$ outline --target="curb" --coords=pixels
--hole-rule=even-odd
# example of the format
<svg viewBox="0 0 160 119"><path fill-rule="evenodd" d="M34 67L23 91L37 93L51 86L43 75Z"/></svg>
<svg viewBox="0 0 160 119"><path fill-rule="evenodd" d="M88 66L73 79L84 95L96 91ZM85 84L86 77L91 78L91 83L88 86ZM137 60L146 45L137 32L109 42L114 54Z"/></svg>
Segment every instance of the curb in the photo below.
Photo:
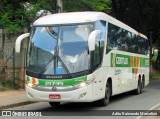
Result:
<svg viewBox="0 0 160 119"><path fill-rule="evenodd" d="M2 106L0 106L0 110L11 108L19 106L27 105L30 104L37 103L39 102L35 102L25 101L26 102L21 102L8 105Z"/></svg>

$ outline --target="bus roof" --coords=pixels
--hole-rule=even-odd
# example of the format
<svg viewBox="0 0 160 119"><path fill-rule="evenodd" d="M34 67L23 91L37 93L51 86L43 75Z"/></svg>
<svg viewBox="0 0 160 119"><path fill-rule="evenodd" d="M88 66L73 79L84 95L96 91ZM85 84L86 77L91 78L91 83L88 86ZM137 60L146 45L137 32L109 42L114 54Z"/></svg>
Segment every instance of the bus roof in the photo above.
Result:
<svg viewBox="0 0 160 119"><path fill-rule="evenodd" d="M33 23L33 25L38 26L52 25L69 24L80 23L93 22L99 20L103 20L115 25L123 28L124 29L134 33L141 36L142 37L146 39L148 38L145 35L141 34L132 28L116 19L102 12L70 12L68 13L59 13L45 16L38 19Z"/></svg>

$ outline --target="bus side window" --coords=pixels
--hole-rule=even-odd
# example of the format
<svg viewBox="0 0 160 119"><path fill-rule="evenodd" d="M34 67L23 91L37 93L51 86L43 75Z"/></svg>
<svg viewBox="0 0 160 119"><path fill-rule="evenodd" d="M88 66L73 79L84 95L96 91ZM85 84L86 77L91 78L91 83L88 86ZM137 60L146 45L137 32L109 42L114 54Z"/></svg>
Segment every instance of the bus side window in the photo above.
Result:
<svg viewBox="0 0 160 119"><path fill-rule="evenodd" d="M117 48L115 49L122 50L123 50L122 46L123 42L122 35L122 29L118 27L117 28L117 33L115 34L116 36L115 35L116 44Z"/></svg>
<svg viewBox="0 0 160 119"><path fill-rule="evenodd" d="M107 43L107 48L110 49L120 49L121 39L121 34L120 36L121 31L122 30L118 27L109 23L108 24L108 28Z"/></svg>
<svg viewBox="0 0 160 119"><path fill-rule="evenodd" d="M127 34L126 38L127 36L126 41L127 47L128 49L127 50L128 52L132 52L132 34L129 32L127 32Z"/></svg>
<svg viewBox="0 0 160 119"><path fill-rule="evenodd" d="M110 23L108 23L108 28L107 41L107 45L106 52L107 54L107 49L114 49L118 50L125 51L133 53L143 54L144 55L148 55L148 40L143 39L145 38L140 37L137 35L128 31L117 26L113 25Z"/></svg>
<svg viewBox="0 0 160 119"><path fill-rule="evenodd" d="M142 38L141 37L142 41L142 54L145 55L145 40Z"/></svg>
<svg viewBox="0 0 160 119"><path fill-rule="evenodd" d="M107 41L107 47L108 49L112 49L114 47L115 43L113 39L114 39L114 35L113 35L115 31L115 30L112 24L108 23L108 28Z"/></svg>
<svg viewBox="0 0 160 119"><path fill-rule="evenodd" d="M121 46L123 51L129 51L130 44L131 36L131 35L128 31L124 30L122 32L122 46Z"/></svg>
<svg viewBox="0 0 160 119"><path fill-rule="evenodd" d="M137 42L138 38L137 40L137 35L136 34L132 34L132 52L134 53L138 53L138 47Z"/></svg>
<svg viewBox="0 0 160 119"><path fill-rule="evenodd" d="M149 55L149 41L147 39L143 39L145 40L144 47L145 51L145 55Z"/></svg>
<svg viewBox="0 0 160 119"><path fill-rule="evenodd" d="M138 44L137 42L138 46L138 53L140 54L144 54L144 39L138 36Z"/></svg>

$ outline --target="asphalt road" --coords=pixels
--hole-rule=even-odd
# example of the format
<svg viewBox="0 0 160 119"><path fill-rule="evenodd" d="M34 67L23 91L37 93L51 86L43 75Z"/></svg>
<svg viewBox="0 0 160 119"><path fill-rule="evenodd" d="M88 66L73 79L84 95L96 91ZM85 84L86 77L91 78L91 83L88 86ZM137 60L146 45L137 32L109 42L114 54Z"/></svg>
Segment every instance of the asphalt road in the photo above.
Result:
<svg viewBox="0 0 160 119"><path fill-rule="evenodd" d="M148 110L156 108L156 104L158 106L160 103L160 80L155 80L151 82L150 83L148 86L143 89L143 93L139 95L134 95L134 94L130 92L115 96L112 97L108 106L102 107L97 106L95 103L65 103L60 106L61 107L55 108L51 107L47 102L43 102L37 103L32 104L18 107L7 109L8 110L29 110L47 111L51 112L52 114L56 114L59 116L53 116L57 119L57 118L66 119L71 119L75 118L80 119L85 117L80 117L87 114L85 113L88 113L87 119L91 118L93 119L97 119L96 113L104 113L105 110L107 114L107 111L112 110ZM101 116L97 118L99 119L103 118L108 119L134 119L138 116ZM73 115L72 117L72 112L76 110L76 113L73 114L74 116ZM46 119L50 118L51 117L46 117ZM89 110L88 112L85 110ZM65 117L68 116L70 117ZM39 119L41 118L36 118Z"/></svg>

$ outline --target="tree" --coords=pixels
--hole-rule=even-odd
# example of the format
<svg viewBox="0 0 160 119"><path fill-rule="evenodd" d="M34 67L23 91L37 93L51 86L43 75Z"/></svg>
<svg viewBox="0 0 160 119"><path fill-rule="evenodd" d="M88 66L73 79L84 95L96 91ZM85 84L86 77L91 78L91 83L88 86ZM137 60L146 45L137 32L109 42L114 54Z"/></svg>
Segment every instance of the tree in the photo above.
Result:
<svg viewBox="0 0 160 119"><path fill-rule="evenodd" d="M25 26L25 28L27 27L29 28L31 23L35 20L36 13L40 10L44 9L45 10L51 11L53 13L58 12L59 8L57 5L57 0L13 0L1 0L0 9L0 28L6 29L9 33L14 34L20 33ZM89 11L102 11L108 13L112 12L111 11L111 0L70 0L63 0L64 9L64 11Z"/></svg>
<svg viewBox="0 0 160 119"><path fill-rule="evenodd" d="M111 7L111 0L65 0L63 1L64 3L64 10L68 12L79 11L101 11L106 13L110 13L112 8Z"/></svg>
<svg viewBox="0 0 160 119"><path fill-rule="evenodd" d="M112 9L113 7L112 15L121 21L127 24L138 31L143 33L144 34L148 36L149 39L150 35L150 32L152 32L152 35L153 41L151 42L155 44L153 45L159 46L160 44L160 28L159 30L160 24L160 12L157 11L160 11L160 6L159 8L160 1L158 0L150 1L152 0L112 0Z"/></svg>
<svg viewBox="0 0 160 119"><path fill-rule="evenodd" d="M33 21L35 18L36 13L40 10L43 9L51 11L55 8L56 0L47 0L47 3L46 0L13 0L15 1L7 0L1 0L0 9L0 28L2 28L8 31L8 32L12 34L16 34L22 31L20 30L27 27L30 27L30 25Z"/></svg>

